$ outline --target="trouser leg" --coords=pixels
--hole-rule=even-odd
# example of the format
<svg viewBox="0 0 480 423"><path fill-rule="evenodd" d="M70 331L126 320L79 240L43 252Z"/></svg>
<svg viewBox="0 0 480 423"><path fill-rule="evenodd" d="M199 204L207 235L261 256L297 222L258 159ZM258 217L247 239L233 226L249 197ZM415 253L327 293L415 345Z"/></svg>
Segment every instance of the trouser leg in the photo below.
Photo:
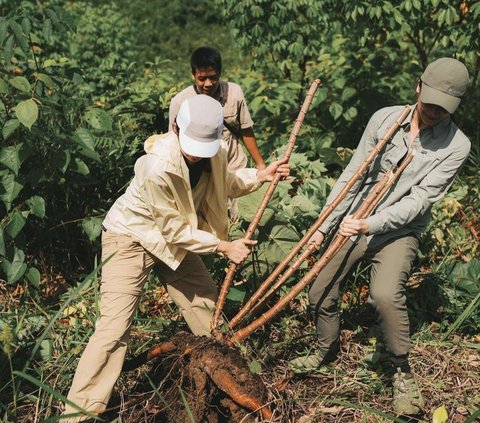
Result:
<svg viewBox="0 0 480 423"><path fill-rule="evenodd" d="M114 254L102 269L102 274L100 306L100 316L96 323L95 331L90 339L80 360L67 398L88 412L98 414L104 411L110 398L113 387L120 373L123 363L129 338L133 317L138 306L142 289L154 262L140 245L129 237L121 235L105 233L102 242L102 261ZM79 412L73 407L67 404L64 414L69 414ZM75 418L67 421L77 421Z"/></svg>
<svg viewBox="0 0 480 423"><path fill-rule="evenodd" d="M311 288L309 294L309 300L313 314L320 345L320 352L326 354L332 347L338 338L339 328L338 300L340 283L344 280L351 268L362 256L366 249L366 242L365 237L361 237L358 244L354 244L350 239L346 243L324 269L320 273Z"/></svg>
<svg viewBox="0 0 480 423"><path fill-rule="evenodd" d="M379 315L380 326L387 348L396 356L406 356L410 349L410 332L409 321L406 303L405 286L409 276L419 243L414 236L406 236L391 241L372 252L368 252L366 256L371 256L372 266L371 273L369 302L372 303Z"/></svg>
<svg viewBox="0 0 480 423"><path fill-rule="evenodd" d="M164 264L160 263L156 266L155 271L162 283L166 284L168 293L179 308L191 331L196 335L210 335L210 323L218 294L216 286L208 270L198 255L189 252L181 263L179 267L174 271Z"/></svg>

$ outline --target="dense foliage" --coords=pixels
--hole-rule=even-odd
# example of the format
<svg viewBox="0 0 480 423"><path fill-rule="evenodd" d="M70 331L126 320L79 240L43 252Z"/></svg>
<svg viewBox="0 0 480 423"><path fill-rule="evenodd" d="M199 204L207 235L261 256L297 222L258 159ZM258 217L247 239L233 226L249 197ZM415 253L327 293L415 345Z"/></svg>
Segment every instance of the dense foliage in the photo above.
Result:
<svg viewBox="0 0 480 423"><path fill-rule="evenodd" d="M59 372L72 362L72 355L82 344L69 351L65 339L87 339L94 321L98 288L94 270L98 262L100 226L103 216L131 178L135 159L143 152L143 141L152 133L166 131L168 105L172 96L190 82L188 61L191 50L205 43L220 48L225 62L225 78L241 84L255 122L255 129L264 157L281 153L310 81L318 77L323 81L298 138L298 147L292 157L295 179L281 184L257 231L258 249L241 270L242 280L231 290L229 306L235 309L313 223L339 171L345 166L372 111L388 104L415 103L415 86L422 69L430 61L443 55L454 56L465 62L471 74L471 88L454 118L473 143L472 155L450 193L434 207L432 221L424 239L416 269L418 277L426 276L425 288L411 293L412 309L418 326L435 318L445 338L454 331L478 334L480 297L479 262L480 131L477 122L480 99L478 84L480 65L480 1L416 0L355 2L267 0L202 0L192 4L159 0L93 2L86 0L0 0L0 279L1 297L0 331L1 353L10 360L0 362L0 380L13 379L5 399L0 388L0 403L13 401L20 384L14 381L12 370L21 368L43 381L45 370L29 367L33 359L43 360ZM240 219L231 226L231 236L238 237L246 228L262 195L262 191L240 199ZM349 299L361 294L366 272L358 268ZM222 280L226 260L210 258L209 264L218 280ZM167 332L176 322L158 317L155 325ZM21 307L32 301L50 308L27 312ZM62 393L70 381L64 377L55 382ZM55 342L61 358L52 364L52 346ZM61 315L66 325L49 331ZM282 328L297 320L288 316L281 321ZM148 316L148 305L141 305L140 316ZM355 308L362 302L352 301L343 308ZM15 366L15 356L28 364ZM428 301L433 292L437 301ZM6 301L12 295L16 303Z"/></svg>

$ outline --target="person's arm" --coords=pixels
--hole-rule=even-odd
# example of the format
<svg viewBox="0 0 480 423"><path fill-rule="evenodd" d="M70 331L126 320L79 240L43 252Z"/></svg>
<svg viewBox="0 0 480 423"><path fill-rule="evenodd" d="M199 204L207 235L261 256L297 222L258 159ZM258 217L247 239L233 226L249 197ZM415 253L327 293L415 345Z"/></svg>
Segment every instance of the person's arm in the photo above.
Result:
<svg viewBox="0 0 480 423"><path fill-rule="evenodd" d="M454 149L450 155L445 159L417 185L413 186L410 193L395 203L381 210L366 219L367 228L369 234L377 234L386 232L403 227L412 221L418 216L427 212L433 204L444 196L452 184L455 177L466 160L470 149L470 145L466 143L463 148Z"/></svg>
<svg viewBox="0 0 480 423"><path fill-rule="evenodd" d="M240 127L241 137L244 144L248 152L254 161L257 168L261 170L267 167L259 150L256 138L253 129L253 122L241 87L235 84L228 87L230 88L236 88L237 105L238 121Z"/></svg>
<svg viewBox="0 0 480 423"><path fill-rule="evenodd" d="M255 135L252 127L241 129L241 134L243 142L248 152L254 161L257 169L261 170L267 168L265 163L258 147Z"/></svg>
<svg viewBox="0 0 480 423"><path fill-rule="evenodd" d="M282 180L288 177L290 173L290 166L287 162L286 157L273 162L263 170L244 168L239 169L234 172L227 171L227 191L229 195L234 198L245 195L257 189L265 182L268 182L274 179L276 173L280 173Z"/></svg>
<svg viewBox="0 0 480 423"><path fill-rule="evenodd" d="M226 255L230 260L237 264L242 263L250 253L250 247L256 244L257 241L243 239L239 239L231 242L219 239L209 232L193 228L185 217L181 214L177 208L175 199L167 183L160 178L146 178L142 187L145 202L147 207L154 217L157 227L160 231L163 237L167 242L176 246L198 254L206 254L215 252Z"/></svg>

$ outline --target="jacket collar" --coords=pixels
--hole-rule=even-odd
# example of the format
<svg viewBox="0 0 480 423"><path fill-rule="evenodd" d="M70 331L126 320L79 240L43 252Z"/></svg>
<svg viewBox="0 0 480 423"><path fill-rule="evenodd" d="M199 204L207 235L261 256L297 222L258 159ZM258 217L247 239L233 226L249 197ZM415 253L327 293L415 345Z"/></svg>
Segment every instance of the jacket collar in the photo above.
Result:
<svg viewBox="0 0 480 423"><path fill-rule="evenodd" d="M144 146L146 153L153 154L161 159L163 166L163 170L168 173L176 175L186 180L189 178L189 171L180 148L178 137L173 131L168 132L167 134L155 135L148 138Z"/></svg>

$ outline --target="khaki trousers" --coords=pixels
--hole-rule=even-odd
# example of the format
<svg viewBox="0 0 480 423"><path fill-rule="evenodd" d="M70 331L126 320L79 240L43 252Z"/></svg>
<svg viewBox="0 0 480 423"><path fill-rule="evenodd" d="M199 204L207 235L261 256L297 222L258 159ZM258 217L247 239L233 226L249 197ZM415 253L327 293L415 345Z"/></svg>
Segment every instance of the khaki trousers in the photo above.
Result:
<svg viewBox="0 0 480 423"><path fill-rule="evenodd" d="M339 333L339 318L338 307L339 287L353 266L361 259L368 259L372 264L370 276L370 292L368 301L373 305L379 315L380 327L387 347L392 354L399 356L407 354L410 348L410 334L409 321L406 304L405 285L410 273L412 264L419 246L418 239L413 236L406 236L391 240L379 247L369 248L364 235L356 245L350 239L329 264L320 272L309 293L309 301L313 311L316 328L320 344L320 353L324 354L333 349Z"/></svg>
<svg viewBox="0 0 480 423"><path fill-rule="evenodd" d="M161 282L166 284L168 293L179 308L194 335L210 335L209 326L217 295L216 286L204 264L198 255L189 252L175 272L157 259L129 236L107 232L102 233L102 262L112 256L102 269L100 296L100 315L96 323L95 332L91 337L80 360L67 398L88 412L98 414L104 411L110 398L113 387L122 369L134 315L139 303L143 287L151 270L154 269ZM64 414L69 414L79 412L67 404ZM82 421L86 417L61 420L67 422Z"/></svg>

